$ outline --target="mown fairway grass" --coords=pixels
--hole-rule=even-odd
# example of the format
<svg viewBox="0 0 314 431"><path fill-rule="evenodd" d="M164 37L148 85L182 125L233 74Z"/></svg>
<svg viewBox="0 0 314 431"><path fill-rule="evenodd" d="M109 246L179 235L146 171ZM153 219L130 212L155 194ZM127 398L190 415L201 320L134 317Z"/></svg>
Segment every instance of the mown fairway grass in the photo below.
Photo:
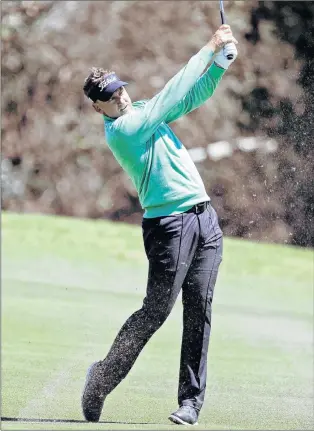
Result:
<svg viewBox="0 0 314 431"><path fill-rule="evenodd" d="M2 221L2 418L22 419L18 421L2 420L1 429L38 429L42 430L69 429L175 429L166 418L176 407L176 399L181 331L181 297L166 323L149 342L129 375L106 400L101 422L97 425L84 423L79 404L87 366L104 356L125 319L141 305L145 290L147 266L139 227L103 221L90 221L38 215L19 215L3 213ZM313 251L275 245L268 245L225 238L225 251L214 299L212 333L209 354L207 394L198 429L313 429Z"/></svg>

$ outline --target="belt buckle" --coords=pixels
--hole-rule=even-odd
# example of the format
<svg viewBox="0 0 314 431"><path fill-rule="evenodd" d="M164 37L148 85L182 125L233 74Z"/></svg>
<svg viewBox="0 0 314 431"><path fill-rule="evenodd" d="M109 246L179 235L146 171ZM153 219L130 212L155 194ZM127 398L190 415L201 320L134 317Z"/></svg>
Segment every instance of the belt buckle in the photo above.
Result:
<svg viewBox="0 0 314 431"><path fill-rule="evenodd" d="M201 212L202 204L196 204L195 207L195 214L200 214Z"/></svg>

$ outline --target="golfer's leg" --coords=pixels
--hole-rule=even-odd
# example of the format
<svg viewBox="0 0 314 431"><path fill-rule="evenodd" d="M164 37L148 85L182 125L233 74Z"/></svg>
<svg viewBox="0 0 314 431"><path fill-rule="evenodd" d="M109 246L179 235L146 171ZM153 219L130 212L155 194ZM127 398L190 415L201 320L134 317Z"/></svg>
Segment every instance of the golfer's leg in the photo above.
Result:
<svg viewBox="0 0 314 431"><path fill-rule="evenodd" d="M192 259L191 250L195 251L197 242L193 230L199 230L197 220L186 226L183 215L166 217L159 221L149 220L143 223L144 244L149 262L149 269L147 289L147 294L143 302L142 308L134 313L125 323L118 334L107 356L103 361L104 371L106 378L106 393L111 392L127 375L147 341L164 322L172 309L182 285Z"/></svg>
<svg viewBox="0 0 314 431"><path fill-rule="evenodd" d="M204 213L199 216L200 226L203 240L196 252L192 263L182 288L183 312L183 331L178 398L179 405L190 405L200 410L204 400L206 383L207 365L207 356L211 327L211 311L214 287L216 282L219 266L222 259L222 233L219 227L215 211L210 207L209 211Z"/></svg>

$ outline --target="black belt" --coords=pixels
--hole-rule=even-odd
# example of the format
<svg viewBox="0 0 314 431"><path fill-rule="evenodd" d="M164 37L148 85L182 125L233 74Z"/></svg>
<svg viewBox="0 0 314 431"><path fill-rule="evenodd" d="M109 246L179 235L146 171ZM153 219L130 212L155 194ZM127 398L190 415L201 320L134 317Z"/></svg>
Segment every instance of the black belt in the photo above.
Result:
<svg viewBox="0 0 314 431"><path fill-rule="evenodd" d="M210 205L209 201L206 201L195 205L187 211L185 212L187 213L191 213L200 214L204 212L209 206Z"/></svg>

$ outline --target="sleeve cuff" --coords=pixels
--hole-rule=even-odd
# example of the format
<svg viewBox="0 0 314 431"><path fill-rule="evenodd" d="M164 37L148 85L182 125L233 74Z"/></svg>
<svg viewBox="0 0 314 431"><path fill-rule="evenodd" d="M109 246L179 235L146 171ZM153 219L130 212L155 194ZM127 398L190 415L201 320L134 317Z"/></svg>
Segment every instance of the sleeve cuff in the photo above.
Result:
<svg viewBox="0 0 314 431"><path fill-rule="evenodd" d="M218 66L214 61L213 64L211 66L211 72L214 78L220 79L224 74L226 71L227 70L221 67L222 66Z"/></svg>

